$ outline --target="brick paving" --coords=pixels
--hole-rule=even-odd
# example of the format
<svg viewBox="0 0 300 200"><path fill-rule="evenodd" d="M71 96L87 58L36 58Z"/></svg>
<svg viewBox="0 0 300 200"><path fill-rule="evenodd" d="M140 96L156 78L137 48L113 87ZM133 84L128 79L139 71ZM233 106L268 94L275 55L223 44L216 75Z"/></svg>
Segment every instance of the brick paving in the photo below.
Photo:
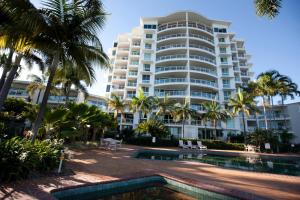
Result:
<svg viewBox="0 0 300 200"><path fill-rule="evenodd" d="M229 169L220 168L209 164L184 161L165 161L136 159L131 156L142 147L124 145L123 148L116 152L108 151L100 149L73 150L73 159L67 162L67 167L73 170L76 174L59 177L44 177L21 181L16 183L3 185L0 186L0 199L53 199L50 193L51 190L60 188L77 186L121 179L155 174L159 174L171 177L200 187L209 190L236 196L242 199L284 199L289 200L296 199L300 199L300 177L242 171Z"/></svg>

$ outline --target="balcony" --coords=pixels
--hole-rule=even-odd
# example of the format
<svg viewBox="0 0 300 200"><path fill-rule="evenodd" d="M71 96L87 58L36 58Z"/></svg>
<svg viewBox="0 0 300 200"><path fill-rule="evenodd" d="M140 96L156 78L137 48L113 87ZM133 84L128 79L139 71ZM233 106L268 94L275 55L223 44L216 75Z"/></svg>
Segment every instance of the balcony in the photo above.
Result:
<svg viewBox="0 0 300 200"><path fill-rule="evenodd" d="M194 34L190 33L189 36L190 37L202 40L203 41L207 42L211 44L215 44L214 43L213 39L210 38L202 35L196 34Z"/></svg>
<svg viewBox="0 0 300 200"><path fill-rule="evenodd" d="M163 40L171 38L179 38L186 37L186 34L184 33L179 33L177 34L171 34L158 37L157 36L157 41Z"/></svg>
<svg viewBox="0 0 300 200"><path fill-rule="evenodd" d="M190 109L192 109L196 111L205 111L205 109L203 105L195 104L191 104Z"/></svg>
<svg viewBox="0 0 300 200"><path fill-rule="evenodd" d="M160 56L156 58L156 61L160 61L171 60L176 60L185 59L188 57L184 54L179 54L175 55L170 55L164 56Z"/></svg>
<svg viewBox="0 0 300 200"><path fill-rule="evenodd" d="M189 44L189 47L192 48L200 49L206 51L210 53L215 54L215 53L214 49L213 49L200 45L193 44Z"/></svg>
<svg viewBox="0 0 300 200"><path fill-rule="evenodd" d="M29 96L26 90L22 89L10 89L8 95L12 96L21 97L28 97Z"/></svg>
<svg viewBox="0 0 300 200"><path fill-rule="evenodd" d="M213 82L214 81L210 81L199 79L192 79L191 77L190 82L193 83L200 84L201 85L208 86L216 88L218 88L217 83Z"/></svg>
<svg viewBox="0 0 300 200"><path fill-rule="evenodd" d="M176 23L171 23L163 24L158 27L158 32L160 32L164 30L177 28L186 27L186 22L174 22Z"/></svg>
<svg viewBox="0 0 300 200"><path fill-rule="evenodd" d="M159 97L170 96L181 96L185 97L186 96L186 92L182 90L170 90L172 91L167 91L161 92L157 91L156 90L155 95Z"/></svg>
<svg viewBox="0 0 300 200"><path fill-rule="evenodd" d="M199 97L207 99L214 100L216 99L216 94L198 91L191 91L191 96L194 97Z"/></svg>
<svg viewBox="0 0 300 200"><path fill-rule="evenodd" d="M187 82L187 79L185 78L168 78L164 79L157 79L155 80L155 84L163 84L176 83L180 83Z"/></svg>
<svg viewBox="0 0 300 200"><path fill-rule="evenodd" d="M138 72L136 71L132 72L134 71L129 71L128 74L128 76L133 77L137 76Z"/></svg>
<svg viewBox="0 0 300 200"><path fill-rule="evenodd" d="M168 45L157 47L157 51L159 51L167 49L173 49L184 48L187 46L184 44L170 44L172 45Z"/></svg>
<svg viewBox="0 0 300 200"><path fill-rule="evenodd" d="M209 69L204 67L192 66L190 66L190 70L202 72L216 76L217 76L217 72L214 70Z"/></svg>
<svg viewBox="0 0 300 200"><path fill-rule="evenodd" d="M210 27L206 27L205 25L194 22L188 22L188 27L200 29L201 30L207 32L211 34L213 34L213 32L211 28Z"/></svg>
<svg viewBox="0 0 300 200"><path fill-rule="evenodd" d="M216 64L216 61L212 59L202 56L196 55L190 55L190 59L192 59L204 61L214 65Z"/></svg>
<svg viewBox="0 0 300 200"><path fill-rule="evenodd" d="M137 85L137 83L129 82L127 84L128 87L136 87Z"/></svg>
<svg viewBox="0 0 300 200"><path fill-rule="evenodd" d="M164 66L166 67L159 66L161 67L156 67L156 70L154 71L159 72L174 71L181 71L186 70L186 66Z"/></svg>

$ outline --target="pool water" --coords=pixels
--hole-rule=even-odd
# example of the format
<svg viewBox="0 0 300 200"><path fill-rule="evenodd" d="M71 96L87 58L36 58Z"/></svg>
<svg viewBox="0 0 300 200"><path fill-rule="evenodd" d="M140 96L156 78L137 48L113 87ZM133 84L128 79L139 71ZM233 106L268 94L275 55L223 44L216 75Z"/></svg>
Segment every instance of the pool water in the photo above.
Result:
<svg viewBox="0 0 300 200"><path fill-rule="evenodd" d="M75 188L72 188L51 192L56 199L61 200L129 200L199 200L234 200L238 199L221 194L205 190L200 188L176 181L172 179L161 176L154 175L156 176L151 176L139 178L111 182L79 187Z"/></svg>
<svg viewBox="0 0 300 200"><path fill-rule="evenodd" d="M238 156L218 155L210 153L184 153L167 151L143 150L139 151L135 157L141 159L164 160L170 161L175 160L185 160L206 163L226 168L230 168L244 170L248 171L263 172L278 174L283 174L287 175L300 176L300 158L287 158L271 156L257 156L252 155L248 156Z"/></svg>

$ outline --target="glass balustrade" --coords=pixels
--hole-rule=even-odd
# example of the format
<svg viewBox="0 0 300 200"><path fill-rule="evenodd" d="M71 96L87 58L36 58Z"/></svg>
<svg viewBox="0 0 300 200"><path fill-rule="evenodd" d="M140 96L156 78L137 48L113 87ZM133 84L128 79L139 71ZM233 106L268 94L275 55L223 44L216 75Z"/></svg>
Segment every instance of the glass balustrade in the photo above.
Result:
<svg viewBox="0 0 300 200"><path fill-rule="evenodd" d="M170 38L187 37L186 36L186 34L184 33L180 33L176 34L172 34L161 36L157 38L158 41Z"/></svg>
<svg viewBox="0 0 300 200"><path fill-rule="evenodd" d="M172 45L168 45L157 47L157 51L166 49L175 48L179 48L186 47L186 45L184 44L170 44Z"/></svg>
<svg viewBox="0 0 300 200"><path fill-rule="evenodd" d="M186 58L188 57L184 54L177 54L179 55L174 55L160 56L156 58L157 61L166 60L178 59L182 58Z"/></svg>
<svg viewBox="0 0 300 200"><path fill-rule="evenodd" d="M190 79L190 82L193 83L204 85L212 86L213 87L217 87L217 84L215 82L211 81L204 80L200 79Z"/></svg>
<svg viewBox="0 0 300 200"><path fill-rule="evenodd" d="M185 78L168 78L166 79L157 79L155 80L155 84L159 84L172 83L185 82L188 80Z"/></svg>
<svg viewBox="0 0 300 200"><path fill-rule="evenodd" d="M196 55L190 55L190 58L193 59L204 61L214 64L216 64L215 60L202 56Z"/></svg>
<svg viewBox="0 0 300 200"><path fill-rule="evenodd" d="M216 94L204 92L198 91L191 91L191 96L197 97L201 97L209 99L214 99L216 98Z"/></svg>
<svg viewBox="0 0 300 200"><path fill-rule="evenodd" d="M207 73L215 75L217 75L217 72L214 70L209 69L204 67L194 66L190 66L190 70L198 71Z"/></svg>
<svg viewBox="0 0 300 200"><path fill-rule="evenodd" d="M194 48L201 49L212 53L216 53L215 52L213 49L200 45L193 44L189 44L189 47Z"/></svg>
<svg viewBox="0 0 300 200"><path fill-rule="evenodd" d="M168 66L164 67L156 67L156 72L167 71L173 71L182 70L186 70L186 66Z"/></svg>

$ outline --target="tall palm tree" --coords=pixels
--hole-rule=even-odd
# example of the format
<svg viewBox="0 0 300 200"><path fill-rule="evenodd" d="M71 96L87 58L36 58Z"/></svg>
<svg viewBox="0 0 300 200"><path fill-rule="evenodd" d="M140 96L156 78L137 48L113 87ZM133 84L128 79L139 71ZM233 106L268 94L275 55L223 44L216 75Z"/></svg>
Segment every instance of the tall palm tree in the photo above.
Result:
<svg viewBox="0 0 300 200"><path fill-rule="evenodd" d="M140 116L139 117L143 116L148 115L149 112L150 114L154 106L154 101L152 96L146 96L142 88L139 88L137 96L134 96L132 99L130 106L131 106L131 110L135 113L139 112Z"/></svg>
<svg viewBox="0 0 300 200"><path fill-rule="evenodd" d="M217 135L217 122L220 121L224 121L230 118L231 118L230 112L229 114L226 110L225 110L214 100L215 101L207 102L203 104L206 111L206 112L204 115L206 119L208 119L213 122L214 127L215 131L215 138Z"/></svg>
<svg viewBox="0 0 300 200"><path fill-rule="evenodd" d="M154 98L154 103L157 110L156 112L156 116L162 116L169 112L170 112L171 104L170 100L169 100L168 96L166 96L161 100L157 97Z"/></svg>
<svg viewBox="0 0 300 200"><path fill-rule="evenodd" d="M111 95L111 99L108 100L108 104L109 110L110 108L113 112L114 110L114 118L117 120L118 115L120 112L122 120L126 119L125 118L124 112L126 107L126 103L118 96L116 94L112 93ZM121 124L120 127L122 130Z"/></svg>
<svg viewBox="0 0 300 200"><path fill-rule="evenodd" d="M183 104L179 103L174 104L174 105L171 111L171 116L172 116L174 121L177 122L181 121L182 123L182 137L183 139L185 135L184 128L186 121L195 116L196 115L196 111L192 109L190 109L190 105L187 99L185 99L185 102Z"/></svg>
<svg viewBox="0 0 300 200"><path fill-rule="evenodd" d="M74 1L51 0L43 1L44 8L38 11L40 15L33 21L26 23L29 27L33 27L38 34L34 36L35 47L51 59L51 63L49 67L49 77L38 115L34 124L32 142L34 140L39 128L47 104L48 98L55 74L58 67L67 60L72 61L76 67L79 67L90 74L93 70L93 66L99 66L103 67L108 66L108 57L104 52L100 41L97 35L97 30L102 29L105 19L106 14L104 13L102 3L98 0Z"/></svg>
<svg viewBox="0 0 300 200"><path fill-rule="evenodd" d="M11 63L9 63L12 59L13 53L12 49L11 51L10 49L8 57L6 54L2 54L0 58L0 67L3 68L3 69L0 81L0 92L1 90L3 85L8 72L9 72Z"/></svg>
<svg viewBox="0 0 300 200"><path fill-rule="evenodd" d="M0 1L0 15L5 19L0 21L0 48L10 51L7 61L6 66L9 70L8 74L2 86L0 94L0 107L1 109L6 98L14 78L15 78L20 68L20 64L22 59L26 59L28 61L35 61L43 68L43 64L41 60L34 51L34 46L33 37L36 33L31 26L25 26L26 22L32 21L36 18L37 10L29 1L25 0L17 0L13 1ZM15 54L15 57L12 56Z"/></svg>
<svg viewBox="0 0 300 200"><path fill-rule="evenodd" d="M239 115L241 112L242 116L244 132L243 134L246 135L246 126L245 115L249 116L251 112L255 111L256 112L259 110L256 108L256 104L252 95L245 92L242 92L239 90L235 98L231 98L229 102L229 107L233 108L233 114L235 115Z"/></svg>
<svg viewBox="0 0 300 200"><path fill-rule="evenodd" d="M272 19L272 18L276 17L279 13L279 9L281 8L281 0L255 0L256 14L259 16L267 16Z"/></svg>

